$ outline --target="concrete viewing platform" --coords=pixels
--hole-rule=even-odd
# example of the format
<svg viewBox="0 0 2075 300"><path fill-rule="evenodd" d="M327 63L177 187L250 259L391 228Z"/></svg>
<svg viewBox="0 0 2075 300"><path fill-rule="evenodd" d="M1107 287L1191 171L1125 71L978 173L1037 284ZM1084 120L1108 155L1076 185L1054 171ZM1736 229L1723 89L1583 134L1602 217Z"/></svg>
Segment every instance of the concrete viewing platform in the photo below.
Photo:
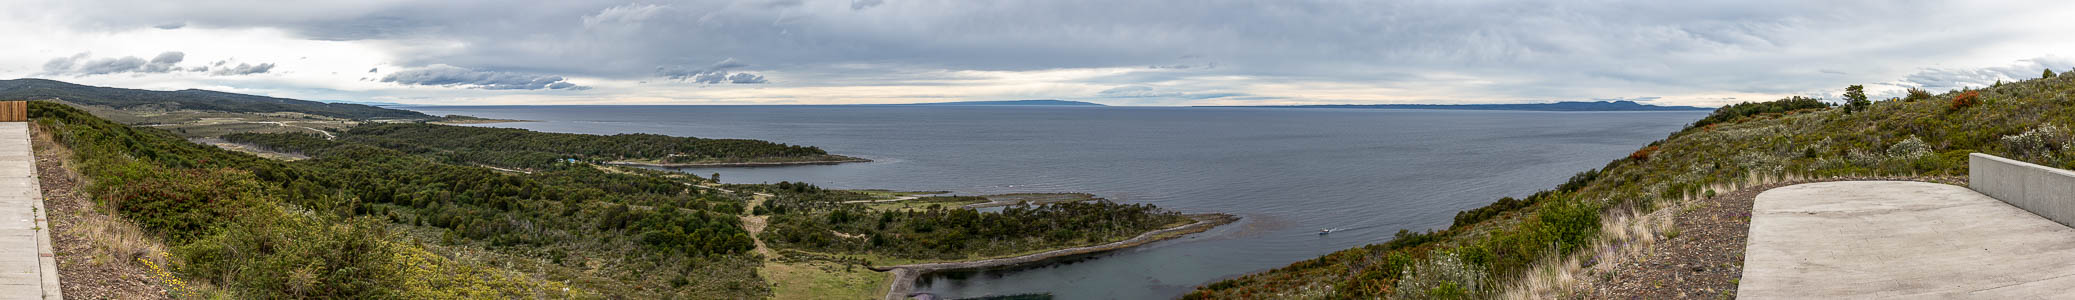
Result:
<svg viewBox="0 0 2075 300"><path fill-rule="evenodd" d="M46 220L39 181L36 174L27 122L0 122L0 225L0 252L0 299L61 299L55 261L48 232L50 228Z"/></svg>
<svg viewBox="0 0 2075 300"><path fill-rule="evenodd" d="M1945 298L2024 299L2075 297L2075 229L1965 187L1933 183L1890 181L1848 181L1803 184L1778 188L1761 193L1755 199L1742 275L1737 292L1739 298L1761 299L1852 298Z"/></svg>

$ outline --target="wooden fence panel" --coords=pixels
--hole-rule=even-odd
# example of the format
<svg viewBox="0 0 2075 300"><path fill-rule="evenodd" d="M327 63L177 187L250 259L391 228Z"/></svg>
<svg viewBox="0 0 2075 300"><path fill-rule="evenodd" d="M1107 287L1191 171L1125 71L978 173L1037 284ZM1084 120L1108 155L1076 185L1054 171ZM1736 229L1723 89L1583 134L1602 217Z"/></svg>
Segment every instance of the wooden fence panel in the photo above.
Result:
<svg viewBox="0 0 2075 300"><path fill-rule="evenodd" d="M26 111L27 101L0 101L0 122L23 122L28 121L28 115Z"/></svg>

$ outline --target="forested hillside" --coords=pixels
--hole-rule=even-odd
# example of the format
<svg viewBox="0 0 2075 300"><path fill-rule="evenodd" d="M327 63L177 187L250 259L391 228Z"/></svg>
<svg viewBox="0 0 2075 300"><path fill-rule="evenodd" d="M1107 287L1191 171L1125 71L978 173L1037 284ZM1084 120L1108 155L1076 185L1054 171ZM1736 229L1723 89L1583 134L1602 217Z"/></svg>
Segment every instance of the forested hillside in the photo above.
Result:
<svg viewBox="0 0 2075 300"><path fill-rule="evenodd" d="M1647 213L1694 197L1713 197L1719 192L1710 188L1758 178L1864 176L1966 175L1968 153L1981 152L2063 168L2075 168L2075 104L2075 78L2062 75L1936 95L1912 89L1905 97L1874 101L1859 93L1847 93L1839 106L1803 98L1728 106L1685 129L1598 169L1580 173L1564 185L1519 199L1505 198L1491 205L1459 214L1450 228L1431 232L1401 232L1394 241L1337 252L1277 269L1201 286L1184 298L1252 299L1485 298L1520 289L1532 270L1557 264L1598 247L1625 243L1601 234L1607 216Z"/></svg>
<svg viewBox="0 0 2075 300"><path fill-rule="evenodd" d="M829 154L817 147L788 145L757 140L737 139L709 139L648 134L597 135L538 132L520 129L476 127L413 123L366 123L339 133L336 141L311 133L235 134L223 136L229 141L259 145L282 151L305 153L343 143L368 145L432 157L445 162L488 165L511 168L539 169L553 167L566 159L575 159L588 162L632 161L672 164L697 163L816 161L856 159Z"/></svg>
<svg viewBox="0 0 2075 300"><path fill-rule="evenodd" d="M434 117L413 111L393 109L357 104L329 103L192 89L175 91L158 91L91 86L41 79L26 78L0 81L0 99L43 100L58 99L77 104L105 106L117 109L198 110L244 113L296 112L329 117L359 120L376 119L433 119Z"/></svg>
<svg viewBox="0 0 2075 300"><path fill-rule="evenodd" d="M340 144L310 149L312 160L280 162L191 143L162 130L123 126L57 103L33 102L30 110L38 125L75 153L79 171L93 183L87 190L96 204L138 224L171 248L166 268L192 288L194 296L258 299L303 298L383 299L392 298L752 298L769 293L754 272L757 261L747 251L754 247L735 216L744 210L740 198L688 187L699 182L695 177L634 170L606 170L586 165L546 169L530 174L508 174L477 167L451 165L393 150L356 144Z"/></svg>

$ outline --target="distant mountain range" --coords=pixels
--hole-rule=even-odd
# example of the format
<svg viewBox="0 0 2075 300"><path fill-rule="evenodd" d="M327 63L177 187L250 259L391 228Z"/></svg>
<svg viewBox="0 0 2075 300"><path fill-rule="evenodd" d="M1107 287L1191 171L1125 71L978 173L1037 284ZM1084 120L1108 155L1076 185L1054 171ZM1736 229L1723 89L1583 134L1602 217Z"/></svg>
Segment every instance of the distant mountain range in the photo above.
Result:
<svg viewBox="0 0 2075 300"><path fill-rule="evenodd" d="M925 103L899 104L887 104L885 105L904 106L1107 106L1102 104L1078 101L1058 100L1003 100L999 101L971 101L949 102Z"/></svg>
<svg viewBox="0 0 2075 300"><path fill-rule="evenodd" d="M0 100L37 100L58 99L76 104L104 106L120 109L143 108L173 110L181 109L232 112L297 112L323 116L351 119L431 119L435 117L413 111L383 108L369 105L342 103L330 103L193 89L173 91L159 91L91 86L44 79L25 78L10 80L0 80Z"/></svg>
<svg viewBox="0 0 2075 300"><path fill-rule="evenodd" d="M1575 102L1540 103L1534 104L1462 104L1458 105L1438 104L1385 104L1363 105L1300 105L1278 106L1208 106L1213 107L1285 108L1330 108L1353 109L1428 109L1451 110L1498 110L1521 111L1712 111L1716 108L1687 106L1662 106L1641 104L1633 101L1608 101L1602 102L1580 101Z"/></svg>

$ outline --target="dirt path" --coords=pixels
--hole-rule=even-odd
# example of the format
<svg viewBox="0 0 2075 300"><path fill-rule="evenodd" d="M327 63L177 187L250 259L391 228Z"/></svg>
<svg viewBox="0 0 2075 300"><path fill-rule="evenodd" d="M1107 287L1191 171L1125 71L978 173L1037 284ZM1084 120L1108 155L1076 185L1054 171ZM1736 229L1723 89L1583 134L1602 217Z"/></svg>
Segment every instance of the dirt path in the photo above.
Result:
<svg viewBox="0 0 2075 300"><path fill-rule="evenodd" d="M776 253L769 248L759 236L767 224L768 216L756 215L751 213L755 207L759 206L771 196L768 194L757 193L753 195L751 200L748 205L744 207L745 210L740 218L745 230L747 230L755 246L755 251L764 256L767 261L778 257Z"/></svg>
<svg viewBox="0 0 2075 300"><path fill-rule="evenodd" d="M325 136L327 140L335 140L336 136L332 133L326 131L304 126L294 125L290 125L283 122L273 121L255 121L249 123L254 123L271 124L279 126L301 128L317 132Z"/></svg>
<svg viewBox="0 0 2075 300"><path fill-rule="evenodd" d="M880 267L873 267L871 269L890 273L894 278L889 291L884 299L907 299L913 291L914 280L921 275L931 272L965 269L1001 267L1036 262L1059 257L1100 252L1138 246L1153 242L1205 231L1215 227L1237 221L1238 217L1226 214L1198 214L1189 216L1197 222L1181 226L1147 232L1126 240L1099 245L1061 249L1014 257L976 260L972 261L915 264Z"/></svg>

